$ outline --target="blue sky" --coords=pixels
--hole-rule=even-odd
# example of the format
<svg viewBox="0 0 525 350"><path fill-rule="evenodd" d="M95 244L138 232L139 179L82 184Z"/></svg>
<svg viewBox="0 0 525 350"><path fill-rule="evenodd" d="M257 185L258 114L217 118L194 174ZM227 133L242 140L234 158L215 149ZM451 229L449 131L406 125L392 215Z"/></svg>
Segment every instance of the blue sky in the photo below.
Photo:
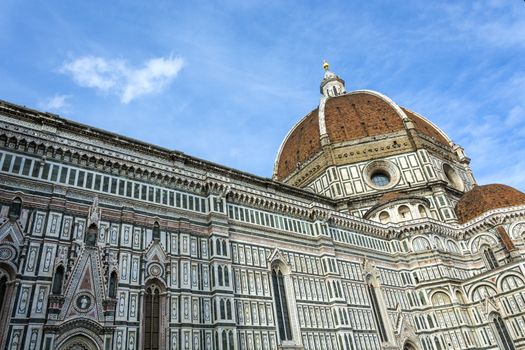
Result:
<svg viewBox="0 0 525 350"><path fill-rule="evenodd" d="M330 62L332 70L345 79L347 90L370 89L382 92L401 105L418 112L436 123L466 150L479 184L501 182L525 190L525 4L523 0L482 1L267 1L28 1L0 0L0 45L2 52L0 63L0 99L55 113L71 119L169 148L265 177L271 176L275 154L283 138L296 121L318 105L323 58Z"/></svg>

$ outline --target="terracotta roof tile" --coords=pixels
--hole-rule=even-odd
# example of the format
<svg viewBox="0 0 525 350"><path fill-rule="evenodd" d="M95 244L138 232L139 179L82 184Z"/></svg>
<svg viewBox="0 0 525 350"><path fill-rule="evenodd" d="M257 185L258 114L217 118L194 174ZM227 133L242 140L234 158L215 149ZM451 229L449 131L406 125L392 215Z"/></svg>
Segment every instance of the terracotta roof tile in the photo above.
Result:
<svg viewBox="0 0 525 350"><path fill-rule="evenodd" d="M404 125L402 119L390 105L384 100L374 95L363 93L357 94L350 94L328 99L325 106L325 116L327 132L332 143L349 141L367 137L381 135L404 130Z"/></svg>
<svg viewBox="0 0 525 350"><path fill-rule="evenodd" d="M459 222L463 223L483 214L488 211L495 209L516 206L525 204L525 194L509 186L501 184L488 184L490 185L477 186L464 194L456 205L455 210Z"/></svg>
<svg viewBox="0 0 525 350"><path fill-rule="evenodd" d="M319 127L318 109L315 109L297 125L293 131L291 132L283 145L278 162L277 173L278 179L283 179L295 170L298 164L307 160L321 150Z"/></svg>
<svg viewBox="0 0 525 350"><path fill-rule="evenodd" d="M421 118L411 111L401 106L402 109L413 123L417 131L445 145L449 145L448 140L433 126L423 119Z"/></svg>

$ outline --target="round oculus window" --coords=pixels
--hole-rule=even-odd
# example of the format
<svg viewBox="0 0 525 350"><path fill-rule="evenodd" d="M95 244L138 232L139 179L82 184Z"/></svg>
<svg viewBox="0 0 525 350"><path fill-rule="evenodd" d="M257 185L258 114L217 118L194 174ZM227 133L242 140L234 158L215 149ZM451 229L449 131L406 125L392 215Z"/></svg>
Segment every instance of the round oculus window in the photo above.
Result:
<svg viewBox="0 0 525 350"><path fill-rule="evenodd" d="M387 160L376 160L367 164L363 170L363 177L366 183L373 189L382 190L394 187L400 180L400 172L396 165L392 162Z"/></svg>
<svg viewBox="0 0 525 350"><path fill-rule="evenodd" d="M376 171L371 175L371 179L374 185L381 187L387 186L390 182L390 177L386 172L380 171Z"/></svg>

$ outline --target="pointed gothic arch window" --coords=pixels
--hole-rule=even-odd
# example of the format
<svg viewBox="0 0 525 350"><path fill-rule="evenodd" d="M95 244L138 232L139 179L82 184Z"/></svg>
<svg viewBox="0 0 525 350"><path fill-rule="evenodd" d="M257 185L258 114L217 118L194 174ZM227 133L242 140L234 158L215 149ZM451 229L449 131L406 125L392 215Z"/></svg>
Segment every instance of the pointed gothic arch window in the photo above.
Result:
<svg viewBox="0 0 525 350"><path fill-rule="evenodd" d="M20 217L22 208L22 202L20 198L16 197L11 203L9 207L9 213L8 215L10 220L14 221L18 219Z"/></svg>
<svg viewBox="0 0 525 350"><path fill-rule="evenodd" d="M118 285L117 279L117 275L116 271L113 271L110 276L109 283L108 294L109 298L116 299L117 293L117 283Z"/></svg>
<svg viewBox="0 0 525 350"><path fill-rule="evenodd" d="M280 267L277 265L272 267L272 277L274 300L276 308L276 313L278 324L278 331L281 341L291 340L293 339L291 331L290 320L286 291L284 276Z"/></svg>
<svg viewBox="0 0 525 350"><path fill-rule="evenodd" d="M442 346L440 341L438 337L434 337L434 341L436 350L442 350Z"/></svg>
<svg viewBox="0 0 525 350"><path fill-rule="evenodd" d="M228 300L226 302L226 315L227 313L226 317L229 321L230 320L232 319L231 302L232 301Z"/></svg>
<svg viewBox="0 0 525 350"><path fill-rule="evenodd" d="M367 287L368 294L370 299L373 313L376 323L379 335L381 341L384 342L388 341L388 338L385 325L381 311L381 306L380 308L378 297L376 293L378 292L369 277Z"/></svg>
<svg viewBox="0 0 525 350"><path fill-rule="evenodd" d="M431 315L427 315L427 321L429 328L432 328L430 329L434 328L434 323L432 318Z"/></svg>
<svg viewBox="0 0 525 350"><path fill-rule="evenodd" d="M144 350L159 350L160 348L159 344L160 340L159 338L160 320L160 291L159 287L152 283L146 290L144 301L144 315L145 319L144 324Z"/></svg>
<svg viewBox="0 0 525 350"><path fill-rule="evenodd" d="M230 350L234 350L234 342L233 331L230 330L228 333L229 349Z"/></svg>
<svg viewBox="0 0 525 350"><path fill-rule="evenodd" d="M221 299L220 302L220 319L224 320L225 319L226 319L225 307L225 303L224 299Z"/></svg>
<svg viewBox="0 0 525 350"><path fill-rule="evenodd" d="M465 298L462 292L458 290L456 292L456 298L458 302L458 303L463 304L465 304L466 303Z"/></svg>
<svg viewBox="0 0 525 350"><path fill-rule="evenodd" d="M227 334L226 330L223 330L222 333L222 348L223 350L227 350L228 349L227 344Z"/></svg>
<svg viewBox="0 0 525 350"><path fill-rule="evenodd" d="M492 316L492 320L493 324L499 339L499 343L504 347L501 347L505 350L515 350L515 347L509 332L503 320L500 315L496 314Z"/></svg>
<svg viewBox="0 0 525 350"><path fill-rule="evenodd" d="M154 223L153 230L152 234L153 240L160 240L160 226L158 222L156 220Z"/></svg>
<svg viewBox="0 0 525 350"><path fill-rule="evenodd" d="M98 228L96 224L94 223L92 223L88 228L87 232L86 233L84 241L87 246L95 246L96 242L97 242Z"/></svg>
<svg viewBox="0 0 525 350"><path fill-rule="evenodd" d="M223 240L222 243L222 255L225 256L227 255L227 245L226 240Z"/></svg>
<svg viewBox="0 0 525 350"><path fill-rule="evenodd" d="M223 270L222 266L219 265L217 269L218 273L217 271L218 277L218 284L219 286L223 286Z"/></svg>
<svg viewBox="0 0 525 350"><path fill-rule="evenodd" d="M480 249L483 255L486 267L490 270L497 268L499 265L498 261L492 249L487 245L483 245Z"/></svg>
<svg viewBox="0 0 525 350"><path fill-rule="evenodd" d="M224 282L225 286L229 286L230 282L229 284L229 271L227 266L225 266L224 269Z"/></svg>
<svg viewBox="0 0 525 350"><path fill-rule="evenodd" d="M55 271L52 288L52 294L59 295L63 294L62 293L63 282L64 274L64 267L60 264Z"/></svg>
<svg viewBox="0 0 525 350"><path fill-rule="evenodd" d="M216 244L216 254L219 255L223 255L222 252L220 240L217 239L215 242Z"/></svg>

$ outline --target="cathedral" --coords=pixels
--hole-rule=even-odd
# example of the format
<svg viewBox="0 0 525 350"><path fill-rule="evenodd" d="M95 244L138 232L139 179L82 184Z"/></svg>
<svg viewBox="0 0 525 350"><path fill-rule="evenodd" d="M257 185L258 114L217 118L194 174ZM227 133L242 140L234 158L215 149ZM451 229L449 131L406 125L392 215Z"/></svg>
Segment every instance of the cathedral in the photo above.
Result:
<svg viewBox="0 0 525 350"><path fill-rule="evenodd" d="M372 90L346 91L345 83L325 62L318 106L298 121L285 137L276 155L272 179L256 176L184 154L5 101L0 101L0 350L380 350L525 349L525 194L504 184L477 185L465 151L427 118Z"/></svg>

